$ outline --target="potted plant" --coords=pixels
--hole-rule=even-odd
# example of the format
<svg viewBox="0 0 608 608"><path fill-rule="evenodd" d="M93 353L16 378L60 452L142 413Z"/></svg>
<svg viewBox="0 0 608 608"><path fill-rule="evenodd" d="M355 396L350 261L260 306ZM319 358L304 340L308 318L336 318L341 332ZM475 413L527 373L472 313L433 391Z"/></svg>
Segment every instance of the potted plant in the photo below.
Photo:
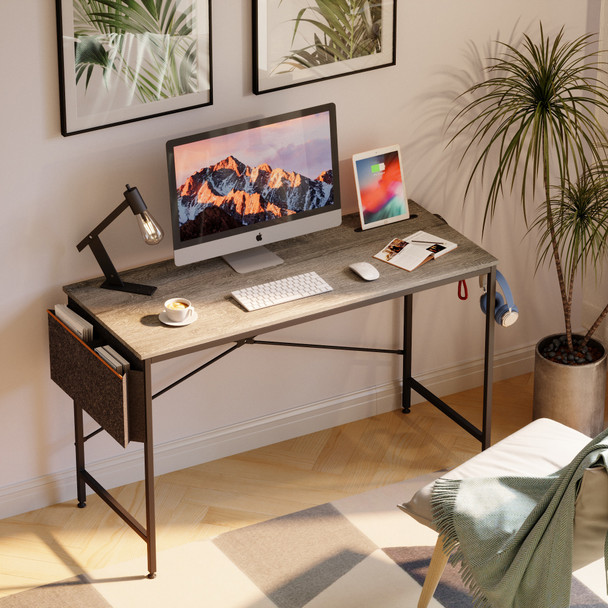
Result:
<svg viewBox="0 0 608 608"><path fill-rule="evenodd" d="M603 428L606 378L606 352L602 344L591 337L608 312L607 305L585 336L573 335L571 317L575 278L591 267L599 271L605 254L608 231L608 176L603 156L608 140L597 118L597 112L608 112L608 90L598 78L598 58L590 34L565 42L563 27L552 40L539 25L540 40L536 42L524 34L521 48L499 42L504 53L489 66L488 78L470 87L464 94L474 96L458 113L451 124L460 124L452 140L465 136L470 138L462 157L476 154L467 186L467 193L475 177L490 172L490 187L485 207L484 224L492 218L504 189L512 191L516 183L521 186L521 204L526 224L529 192L543 191L540 211L529 232L539 234L537 266L548 261L554 265L559 283L564 320L563 332L538 342L535 362L534 417L551 416L593 436Z"/></svg>

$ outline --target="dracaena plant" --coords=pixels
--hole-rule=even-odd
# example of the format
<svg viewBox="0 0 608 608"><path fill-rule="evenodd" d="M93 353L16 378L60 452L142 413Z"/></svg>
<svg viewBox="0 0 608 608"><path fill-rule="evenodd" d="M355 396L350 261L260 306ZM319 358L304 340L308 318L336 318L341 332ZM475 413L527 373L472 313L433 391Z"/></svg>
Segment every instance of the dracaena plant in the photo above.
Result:
<svg viewBox="0 0 608 608"><path fill-rule="evenodd" d="M537 228L541 234L538 244L538 266L555 254L553 249L557 246L566 289L566 303L569 312L565 316L567 331L571 336L570 316L575 280L579 271L583 276L593 267L596 280L608 249L608 174L606 166L593 166L582 173L574 183L566 179L563 185L556 187L547 209L543 208L534 223L533 228ZM585 346L608 313L608 303L585 335L580 347ZM551 216L548 222L547 213Z"/></svg>
<svg viewBox="0 0 608 608"><path fill-rule="evenodd" d="M285 57L279 67L285 67L289 70L309 68L335 62L373 54L381 51L382 0L316 0L300 10L295 18L292 37L292 45L303 24L308 24L312 38L309 44L299 49L292 49L291 53Z"/></svg>
<svg viewBox="0 0 608 608"><path fill-rule="evenodd" d="M140 102L149 102L194 92L198 89L196 73L196 40L193 34L194 28L193 4L179 0L76 0L74 7L76 82L84 78L85 88L89 87L93 74L97 71L101 72L105 86L110 88L115 78L127 85Z"/></svg>
<svg viewBox="0 0 608 608"><path fill-rule="evenodd" d="M513 192L517 183L521 189L518 196L527 224L527 194L541 192L540 213L531 227L540 232L538 265L549 260L555 267L559 284L568 348L573 350L571 313L575 276L590 264L599 270L605 253L608 224L608 189L603 159L607 138L596 115L608 112L608 90L598 76L602 71L592 36L586 34L571 41L565 41L563 28L552 38L546 35L540 23L538 42L524 34L521 47L499 42L502 55L492 60L486 79L472 86L463 95L474 97L457 114L451 125L459 125L451 142L464 136L470 138L462 157L475 156L467 187L468 192L475 178L489 174L489 190L485 205L484 226L492 217L505 191ZM607 306L584 338L585 345L608 312Z"/></svg>

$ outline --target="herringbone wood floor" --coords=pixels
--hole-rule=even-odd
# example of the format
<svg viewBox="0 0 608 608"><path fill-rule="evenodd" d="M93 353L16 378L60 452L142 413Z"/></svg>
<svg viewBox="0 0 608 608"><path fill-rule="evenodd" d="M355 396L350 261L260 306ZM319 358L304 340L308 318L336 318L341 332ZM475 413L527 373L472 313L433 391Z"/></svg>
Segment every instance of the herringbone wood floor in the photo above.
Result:
<svg viewBox="0 0 608 608"><path fill-rule="evenodd" d="M159 550L214 536L222 532L440 469L453 467L479 451L479 443L445 416L427 404L419 404L407 415L391 412L161 476L156 479L157 539ZM106 565L144 555L146 545L97 496L89 496L86 509L77 509L74 500L0 521L0 597ZM492 437L494 443L531 421L533 377L529 374L496 383L494 387ZM481 388L456 394L446 399L456 410L480 425ZM114 496L144 522L143 483L136 483L112 491Z"/></svg>

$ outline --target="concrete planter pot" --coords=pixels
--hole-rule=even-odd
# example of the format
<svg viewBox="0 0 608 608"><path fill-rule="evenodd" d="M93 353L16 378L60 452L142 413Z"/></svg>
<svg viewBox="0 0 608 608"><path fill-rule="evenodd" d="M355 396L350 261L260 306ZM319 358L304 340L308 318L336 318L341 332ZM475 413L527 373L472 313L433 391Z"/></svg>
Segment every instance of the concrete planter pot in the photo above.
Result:
<svg viewBox="0 0 608 608"><path fill-rule="evenodd" d="M555 420L593 437L600 433L604 427L604 420L607 362L608 358L605 347L598 340L590 340L600 347L603 353L600 359L591 363L576 365L569 365L555 362L547 359L540 354L546 344L560 335L543 338L536 346L535 353L533 410L533 419L545 417Z"/></svg>

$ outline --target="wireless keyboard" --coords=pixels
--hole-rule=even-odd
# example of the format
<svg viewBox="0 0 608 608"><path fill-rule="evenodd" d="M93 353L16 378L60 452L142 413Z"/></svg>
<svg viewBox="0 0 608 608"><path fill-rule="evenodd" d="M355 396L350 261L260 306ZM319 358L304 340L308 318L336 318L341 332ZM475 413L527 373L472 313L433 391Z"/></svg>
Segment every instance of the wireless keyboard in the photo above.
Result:
<svg viewBox="0 0 608 608"><path fill-rule="evenodd" d="M314 271L234 291L230 294L248 311L252 311L303 298L331 291L333 288L327 283Z"/></svg>

